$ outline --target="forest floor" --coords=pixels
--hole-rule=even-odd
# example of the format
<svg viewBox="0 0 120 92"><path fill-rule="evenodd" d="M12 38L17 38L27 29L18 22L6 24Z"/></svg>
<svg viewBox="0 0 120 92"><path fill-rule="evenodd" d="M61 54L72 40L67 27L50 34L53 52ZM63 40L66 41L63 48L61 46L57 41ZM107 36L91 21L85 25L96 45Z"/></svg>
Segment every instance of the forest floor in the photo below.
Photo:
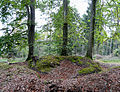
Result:
<svg viewBox="0 0 120 92"><path fill-rule="evenodd" d="M103 70L102 72L98 73L94 73L85 75L77 76L77 70L80 69L81 69L81 67L74 64L69 61L65 60L60 63L60 66L57 67L47 74L46 73L42 73L36 72L30 69L26 66L24 62L19 63L15 64L9 65L5 63L0 63L0 92L120 92L120 63L104 63L97 60L95 60L95 62L99 62ZM112 68L113 67L115 68Z"/></svg>

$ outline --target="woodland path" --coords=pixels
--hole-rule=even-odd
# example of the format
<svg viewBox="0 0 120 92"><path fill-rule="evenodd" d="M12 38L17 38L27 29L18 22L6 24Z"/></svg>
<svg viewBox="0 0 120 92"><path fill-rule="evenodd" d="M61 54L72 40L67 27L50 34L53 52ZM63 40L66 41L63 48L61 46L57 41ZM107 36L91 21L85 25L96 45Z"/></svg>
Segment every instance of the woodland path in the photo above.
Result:
<svg viewBox="0 0 120 92"><path fill-rule="evenodd" d="M105 63L98 60L94 60L94 61L99 63L102 67L106 68L110 68L120 66L120 63Z"/></svg>

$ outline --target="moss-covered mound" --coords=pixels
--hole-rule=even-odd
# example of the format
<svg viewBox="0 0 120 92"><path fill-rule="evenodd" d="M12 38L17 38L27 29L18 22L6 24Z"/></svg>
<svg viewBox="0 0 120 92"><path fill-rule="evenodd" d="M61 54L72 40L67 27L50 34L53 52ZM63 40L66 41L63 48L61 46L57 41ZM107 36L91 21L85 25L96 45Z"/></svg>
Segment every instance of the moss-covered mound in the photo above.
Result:
<svg viewBox="0 0 120 92"><path fill-rule="evenodd" d="M40 58L36 61L36 63L35 65L33 60L29 61L29 67L30 67L38 71L43 72L48 72L52 70L54 68L60 65L61 61L65 61L67 60L73 63L73 64L77 64L75 65L82 67L82 69L78 71L79 76L80 75L93 73L101 71L101 68L98 63L93 62L91 59L85 57L75 56L44 56Z"/></svg>
<svg viewBox="0 0 120 92"><path fill-rule="evenodd" d="M52 56L44 56L40 58L36 61L32 60L30 60L28 64L29 66L30 67L37 70L37 71L44 72L48 72L53 68L54 68L59 65L60 65L60 61L64 59L62 57ZM36 63L36 64L35 65L35 63Z"/></svg>
<svg viewBox="0 0 120 92"><path fill-rule="evenodd" d="M71 61L77 65L82 67L82 69L78 71L79 76L80 75L84 75L93 73L97 73L101 71L103 69L101 68L99 63L93 62L93 60L91 60L91 59L86 57L72 56L73 57L68 56L67 58L70 62Z"/></svg>

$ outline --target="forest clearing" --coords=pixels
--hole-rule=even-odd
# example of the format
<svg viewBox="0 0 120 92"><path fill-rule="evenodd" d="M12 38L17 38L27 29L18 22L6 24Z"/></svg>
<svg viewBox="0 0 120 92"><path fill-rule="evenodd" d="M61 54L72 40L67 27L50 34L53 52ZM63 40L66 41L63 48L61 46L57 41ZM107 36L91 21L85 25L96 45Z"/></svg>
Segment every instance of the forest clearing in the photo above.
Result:
<svg viewBox="0 0 120 92"><path fill-rule="evenodd" d="M120 92L120 0L0 0L0 63L0 92Z"/></svg>

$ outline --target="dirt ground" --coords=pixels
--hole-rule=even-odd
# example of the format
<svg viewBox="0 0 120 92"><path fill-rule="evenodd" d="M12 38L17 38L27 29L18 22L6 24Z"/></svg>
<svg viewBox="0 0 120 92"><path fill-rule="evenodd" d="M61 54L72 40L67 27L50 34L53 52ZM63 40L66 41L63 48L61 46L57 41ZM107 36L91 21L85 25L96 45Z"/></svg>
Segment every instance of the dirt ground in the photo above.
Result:
<svg viewBox="0 0 120 92"><path fill-rule="evenodd" d="M39 73L32 70L27 67L24 63L14 64L10 65L10 67L4 68L0 68L0 92L120 92L120 67L116 68L112 68L110 67L116 66L120 66L119 64L116 65L112 64L100 63L102 67L104 70L100 73L96 73L85 75L77 76L77 73L78 69L81 69L81 67L74 64L69 61L62 61L58 67L53 69L52 71L46 74L47 73ZM94 61L97 62L99 61Z"/></svg>

